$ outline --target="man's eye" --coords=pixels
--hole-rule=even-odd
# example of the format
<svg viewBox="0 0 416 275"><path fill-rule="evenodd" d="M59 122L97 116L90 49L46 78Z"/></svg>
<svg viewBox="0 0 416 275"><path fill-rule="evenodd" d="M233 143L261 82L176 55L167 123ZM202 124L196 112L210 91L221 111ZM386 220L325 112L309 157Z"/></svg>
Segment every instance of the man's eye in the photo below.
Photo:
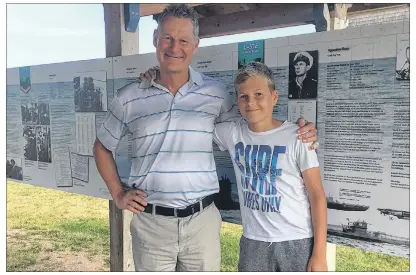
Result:
<svg viewBox="0 0 416 275"><path fill-rule="evenodd" d="M247 95L243 95L239 97L242 99L247 99Z"/></svg>
<svg viewBox="0 0 416 275"><path fill-rule="evenodd" d="M256 96L262 96L262 93L256 93Z"/></svg>
<svg viewBox="0 0 416 275"><path fill-rule="evenodd" d="M184 44L188 44L188 41L184 40L181 40L181 43Z"/></svg>

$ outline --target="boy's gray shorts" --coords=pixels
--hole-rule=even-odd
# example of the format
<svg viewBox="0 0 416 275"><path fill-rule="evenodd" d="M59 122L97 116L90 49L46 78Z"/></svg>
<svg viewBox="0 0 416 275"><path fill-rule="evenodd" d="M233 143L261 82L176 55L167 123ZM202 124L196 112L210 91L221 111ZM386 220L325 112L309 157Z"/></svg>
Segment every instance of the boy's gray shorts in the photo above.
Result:
<svg viewBox="0 0 416 275"><path fill-rule="evenodd" d="M306 271L309 260L312 254L313 246L313 238L310 238L280 242L272 242L274 243L252 240L242 236L240 240L240 255L238 267L238 271L249 271L253 272L260 271L266 272L285 271Z"/></svg>

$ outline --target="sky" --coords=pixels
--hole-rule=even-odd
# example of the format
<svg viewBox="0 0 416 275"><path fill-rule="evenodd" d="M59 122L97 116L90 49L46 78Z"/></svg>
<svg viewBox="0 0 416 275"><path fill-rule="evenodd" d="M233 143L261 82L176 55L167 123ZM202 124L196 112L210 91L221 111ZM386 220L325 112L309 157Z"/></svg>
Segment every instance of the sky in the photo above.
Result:
<svg viewBox="0 0 416 275"><path fill-rule="evenodd" d="M7 68L72 61L105 58L105 31L103 9L103 4L7 4ZM201 39L200 47L254 40L294 35L315 32L315 25L300 26L248 33ZM157 25L151 16L141 17L139 24L139 54L155 51L152 41L152 34Z"/></svg>

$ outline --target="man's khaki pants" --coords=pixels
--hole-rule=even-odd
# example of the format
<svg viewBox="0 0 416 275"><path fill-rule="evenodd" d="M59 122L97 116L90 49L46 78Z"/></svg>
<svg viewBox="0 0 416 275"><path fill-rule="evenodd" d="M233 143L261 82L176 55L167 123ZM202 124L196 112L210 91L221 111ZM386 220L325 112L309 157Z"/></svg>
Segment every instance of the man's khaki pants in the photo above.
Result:
<svg viewBox="0 0 416 275"><path fill-rule="evenodd" d="M220 271L221 255L220 239L221 215L213 202L212 204L201 211L184 218L178 218L153 214L142 212L133 216L130 226L132 238L132 246L134 262L136 271Z"/></svg>

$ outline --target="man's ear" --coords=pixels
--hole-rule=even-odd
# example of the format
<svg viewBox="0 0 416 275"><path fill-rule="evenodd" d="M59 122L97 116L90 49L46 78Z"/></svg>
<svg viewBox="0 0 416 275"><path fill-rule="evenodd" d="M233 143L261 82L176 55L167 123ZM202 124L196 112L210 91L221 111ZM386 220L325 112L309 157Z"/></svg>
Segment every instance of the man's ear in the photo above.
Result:
<svg viewBox="0 0 416 275"><path fill-rule="evenodd" d="M153 35L153 43L154 47L157 47L157 42L159 34L157 29L155 29Z"/></svg>
<svg viewBox="0 0 416 275"><path fill-rule="evenodd" d="M193 54L196 54L197 50L198 52L199 41L200 43L200 39L198 36L195 40L194 45L194 49Z"/></svg>

